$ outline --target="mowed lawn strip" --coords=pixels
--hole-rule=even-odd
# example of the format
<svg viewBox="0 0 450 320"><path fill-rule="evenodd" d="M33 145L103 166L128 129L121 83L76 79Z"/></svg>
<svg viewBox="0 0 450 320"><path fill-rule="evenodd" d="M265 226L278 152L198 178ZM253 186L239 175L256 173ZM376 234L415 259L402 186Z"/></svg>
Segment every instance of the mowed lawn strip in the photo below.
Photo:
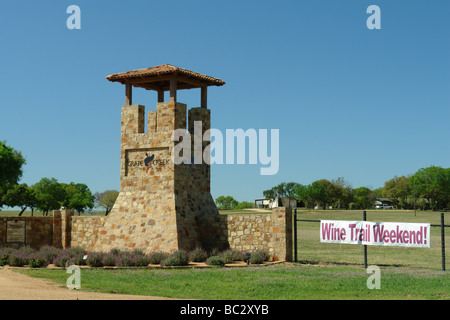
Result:
<svg viewBox="0 0 450 320"><path fill-rule="evenodd" d="M235 300L262 300L343 299L450 299L450 280L448 272L393 268L381 268L381 289L367 289L367 279L373 274L366 274L365 269L358 267L313 266L292 264L282 264L265 267L191 269L81 269L81 290L108 293L142 295L157 296L184 299L199 299L212 300L216 299ZM30 276L49 279L65 287L67 279L70 275L65 270L31 269L15 270Z"/></svg>

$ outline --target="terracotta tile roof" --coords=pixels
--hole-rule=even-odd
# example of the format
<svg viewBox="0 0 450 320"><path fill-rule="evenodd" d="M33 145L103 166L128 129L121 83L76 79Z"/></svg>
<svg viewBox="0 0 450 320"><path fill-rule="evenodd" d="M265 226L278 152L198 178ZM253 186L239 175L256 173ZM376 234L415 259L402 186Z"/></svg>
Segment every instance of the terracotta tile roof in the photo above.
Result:
<svg viewBox="0 0 450 320"><path fill-rule="evenodd" d="M177 78L177 89L185 89L198 88L204 86L221 86L225 84L223 80L188 70L168 64L164 64L158 66L124 72L110 75L105 78L110 81L115 82L119 82L123 84L130 84L136 87L141 87L150 90L159 90L168 91L170 87L170 78Z"/></svg>

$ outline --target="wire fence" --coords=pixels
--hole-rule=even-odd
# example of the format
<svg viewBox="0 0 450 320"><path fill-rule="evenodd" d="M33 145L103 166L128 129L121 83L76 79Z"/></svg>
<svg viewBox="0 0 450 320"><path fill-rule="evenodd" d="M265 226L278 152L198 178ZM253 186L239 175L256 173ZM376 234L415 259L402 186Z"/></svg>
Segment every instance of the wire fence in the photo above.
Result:
<svg viewBox="0 0 450 320"><path fill-rule="evenodd" d="M319 223L323 220L313 219L300 219L297 213L297 209L294 209L294 226L293 230L294 236L294 261L299 262L298 256L303 253L303 249L299 239L300 234L302 231L300 227L304 223ZM445 224L445 217L444 213L440 213L440 224L433 223L435 224L430 223L430 227L435 228L440 228L440 243L441 267L442 271L446 271L446 261L445 232L445 228L449 228L450 226ZM363 245L363 250L364 267L367 268L368 266L368 254L367 245ZM362 221L367 221L367 212L363 210L362 215ZM316 248L316 246L313 247Z"/></svg>

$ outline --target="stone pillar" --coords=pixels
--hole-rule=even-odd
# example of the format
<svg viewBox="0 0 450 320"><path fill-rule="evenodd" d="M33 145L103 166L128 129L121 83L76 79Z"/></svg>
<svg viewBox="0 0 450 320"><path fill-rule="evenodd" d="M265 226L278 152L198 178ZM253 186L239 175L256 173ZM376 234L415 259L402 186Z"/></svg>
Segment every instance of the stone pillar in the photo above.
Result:
<svg viewBox="0 0 450 320"><path fill-rule="evenodd" d="M274 225L272 229L272 244L274 247L274 251L277 256L282 260L288 261L292 261L293 253L293 225L292 208L288 207L279 207L277 208L273 208L272 210L274 218Z"/></svg>
<svg viewBox="0 0 450 320"><path fill-rule="evenodd" d="M72 218L75 212L71 210L55 210L53 213L53 246L60 248L70 247L71 245Z"/></svg>
<svg viewBox="0 0 450 320"><path fill-rule="evenodd" d="M53 212L53 246L58 248L62 248L62 244L61 237L62 233L61 226L61 212L60 210L56 210L54 211Z"/></svg>
<svg viewBox="0 0 450 320"><path fill-rule="evenodd" d="M61 243L63 248L66 248L71 246L71 238L72 220L73 214L74 216L74 211L70 210L61 210Z"/></svg>

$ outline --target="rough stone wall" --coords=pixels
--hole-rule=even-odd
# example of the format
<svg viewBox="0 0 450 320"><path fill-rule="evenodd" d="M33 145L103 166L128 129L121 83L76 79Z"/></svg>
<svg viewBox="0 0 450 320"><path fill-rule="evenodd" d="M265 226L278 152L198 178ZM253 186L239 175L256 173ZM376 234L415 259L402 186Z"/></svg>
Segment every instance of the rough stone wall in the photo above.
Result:
<svg viewBox="0 0 450 320"><path fill-rule="evenodd" d="M88 217L72 216L71 245L73 247L79 247L84 248L90 252L95 248L93 248L104 225L108 217L102 216L101 217L97 216Z"/></svg>
<svg viewBox="0 0 450 320"><path fill-rule="evenodd" d="M188 250L198 246L202 246L199 228L196 221L196 217L200 215L212 216L220 216L210 192L210 165L204 161L204 157L209 157L209 153L204 155L204 151L210 141L202 141L206 130L210 130L210 110L205 108L191 108L188 112L188 129L191 139L191 164L181 164L175 166L175 200L177 216L178 239L180 239L179 248ZM201 129L196 130L195 126L200 124Z"/></svg>
<svg viewBox="0 0 450 320"><path fill-rule="evenodd" d="M225 214L221 215L203 214L195 216L195 229L198 231L199 241L195 244L207 249L217 248L223 250L231 248L242 251L252 251L260 249L268 251L273 259L278 260L292 261L293 240L292 209L280 207L273 209L272 214ZM71 246L82 247L90 251L95 251L94 246L99 236L106 234L106 231L102 229L110 217L84 217L74 216L69 212L66 216L70 219L71 231ZM165 248L157 248L156 250L166 251Z"/></svg>
<svg viewBox="0 0 450 320"><path fill-rule="evenodd" d="M14 247L25 246L29 246L33 248L39 248L45 245L53 245L53 217L0 217L0 246L7 246ZM7 221L11 221L19 220L25 222L25 243L21 244L17 243L7 243Z"/></svg>
<svg viewBox="0 0 450 320"><path fill-rule="evenodd" d="M280 208L274 208L272 214L235 214L215 216L201 216L197 217L197 222L201 231L203 245L208 248L213 248L226 249L227 247L242 251L251 251L260 249L267 250L274 259L292 261L293 240L292 235L292 212L291 208L278 207Z"/></svg>

